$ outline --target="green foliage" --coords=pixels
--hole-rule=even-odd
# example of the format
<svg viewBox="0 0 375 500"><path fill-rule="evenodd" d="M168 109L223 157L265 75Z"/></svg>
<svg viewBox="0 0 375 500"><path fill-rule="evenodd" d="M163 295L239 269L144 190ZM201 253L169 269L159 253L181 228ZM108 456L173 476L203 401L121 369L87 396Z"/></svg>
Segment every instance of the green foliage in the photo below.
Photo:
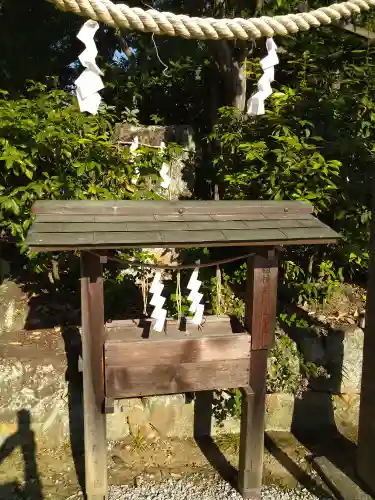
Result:
<svg viewBox="0 0 375 500"><path fill-rule="evenodd" d="M311 378L328 377L327 371L322 367L310 362L306 362L302 354L289 336L283 333L277 332L275 345L271 351L268 364L267 389L267 393L287 393L292 394L299 398L307 388ZM213 414L220 426L227 417L232 417L239 418L241 414L241 401L242 395L239 389L224 391L216 391L213 408ZM296 320L295 316L288 317L285 314L281 320L299 327L303 327L303 322Z"/></svg>
<svg viewBox="0 0 375 500"><path fill-rule="evenodd" d="M135 158L130 157L128 152L120 149L111 142L112 127L115 117L104 107L97 117L88 117L81 113L73 102L71 95L66 92L57 90L48 91L44 85L34 84L29 89L25 98L16 100L8 99L6 90L2 92L4 98L0 103L0 230L4 233L12 236L15 241L22 243L31 222L31 204L38 199L123 199L137 197L155 197L156 195L147 189L144 180L146 175L153 180L159 180L158 173L163 157L155 154L155 150L145 148L141 149ZM140 172L140 177L136 181L136 171Z"/></svg>

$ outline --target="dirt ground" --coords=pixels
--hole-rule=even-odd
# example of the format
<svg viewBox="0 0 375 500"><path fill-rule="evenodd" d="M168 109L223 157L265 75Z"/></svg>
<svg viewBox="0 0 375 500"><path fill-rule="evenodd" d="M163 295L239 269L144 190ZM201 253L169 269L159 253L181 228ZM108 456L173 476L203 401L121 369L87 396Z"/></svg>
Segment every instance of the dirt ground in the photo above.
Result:
<svg viewBox="0 0 375 500"><path fill-rule="evenodd" d="M212 475L218 472L229 481L235 480L234 470L237 466L238 456L238 436L221 436L214 442L205 441L200 445L206 452L208 459L193 440L159 440L152 442L146 442L141 438L133 437L118 443L110 443L108 452L109 464L108 476L110 484L138 484L146 480L159 481L169 477L178 478L187 474L199 472ZM75 465L69 444L65 444L57 449L51 450L40 444L35 447L34 457L26 453L19 447L7 456L0 456L0 500L23 500L66 499L78 492L80 488L76 470L77 466L82 482L83 454L78 457ZM272 452L266 451L264 471L264 481L266 485L275 484L283 488L292 488L300 482L313 492L322 494L327 492L312 467L309 458L310 452L289 434L274 433L267 436L266 445ZM217 452L220 448L222 455Z"/></svg>

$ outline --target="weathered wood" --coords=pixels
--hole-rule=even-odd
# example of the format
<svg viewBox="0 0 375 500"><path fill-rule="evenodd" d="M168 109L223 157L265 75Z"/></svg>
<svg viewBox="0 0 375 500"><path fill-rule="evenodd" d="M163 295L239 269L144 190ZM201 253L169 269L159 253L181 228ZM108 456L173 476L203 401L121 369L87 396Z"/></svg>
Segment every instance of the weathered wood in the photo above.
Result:
<svg viewBox="0 0 375 500"><path fill-rule="evenodd" d="M249 383L252 393L245 390L242 406L241 421L239 475L239 489L244 498L255 500L260 500L263 470L265 402L267 371L267 361L269 348L273 346L276 315L278 262L276 252L272 250L265 250L262 255L258 254L248 259L247 284L245 319L245 324L251 335L251 357Z"/></svg>
<svg viewBox="0 0 375 500"><path fill-rule="evenodd" d="M150 213L161 215L223 214L248 213L252 212L271 213L312 213L312 206L306 203L299 201L236 201L232 200L218 201L209 200L205 201L189 200L164 202L148 200L135 201L107 200L83 200L77 201L73 200L65 201L42 200L35 203L33 207L33 213L38 214L61 214L68 213L72 214L93 215L115 214L122 215L150 215Z"/></svg>
<svg viewBox="0 0 375 500"><path fill-rule="evenodd" d="M119 398L190 392L206 390L234 388L247 385L249 378L249 357L243 359L229 360L224 359L217 361L193 363L187 363L164 365L159 364L142 366L124 367L106 366L106 392L108 397Z"/></svg>
<svg viewBox="0 0 375 500"><path fill-rule="evenodd" d="M357 471L360 478L367 486L371 492L375 495L375 476L374 472L375 456L375 366L374 357L375 359L375 177L373 181L372 206L372 216L370 240L370 254L368 280L366 308L366 317L364 335L361 387L360 394L360 405L358 435L357 462Z"/></svg>
<svg viewBox="0 0 375 500"><path fill-rule="evenodd" d="M105 361L106 365L123 366L128 367L154 365L157 358L159 364L163 365L183 363L190 363L214 361L223 359L232 360L250 357L250 335L246 334L233 334L226 336L209 338L205 337L198 339L189 339L189 338L174 340L170 340L169 335L165 336L164 340L153 341L152 334L150 339L144 339L133 342L113 343L107 342L105 345Z"/></svg>
<svg viewBox="0 0 375 500"><path fill-rule="evenodd" d="M269 348L273 346L276 317L277 290L278 262L277 256L273 250L269 250L270 255L256 255L248 258L247 285L246 300L245 325L251 336L251 349L253 350Z"/></svg>
<svg viewBox="0 0 375 500"><path fill-rule="evenodd" d="M239 469L238 486L243 498L254 500L260 500L263 470L264 440L265 394L266 396L266 381L268 349L252 351L250 369L250 382L251 390L244 390L243 394L241 416Z"/></svg>
<svg viewBox="0 0 375 500"><path fill-rule="evenodd" d="M33 248L78 248L82 249L97 248L121 248L142 246L149 247L166 247L207 246L236 245L241 246L266 244L273 246L280 244L295 244L299 242L307 244L325 241L332 243L337 242L338 234L329 229L302 228L289 230L284 229L263 229L223 231L166 231L144 232L105 232L83 233L36 233L31 230L26 243ZM284 234L291 230L295 233Z"/></svg>
<svg viewBox="0 0 375 500"><path fill-rule="evenodd" d="M255 221L282 220L296 220L300 221L307 220L318 220L308 213L301 212L297 213L272 213L264 214L260 212L249 212L234 214L195 214L185 215L181 214L169 215L134 215L119 215L116 213L104 215L80 215L67 213L59 214L50 213L42 214L36 213L36 223L111 223L116 222L129 223L140 222L144 223L165 222L207 222L246 221L257 223Z"/></svg>
<svg viewBox="0 0 375 500"><path fill-rule="evenodd" d="M201 339L214 339L224 337L233 337L237 334L247 333L244 327L238 319L225 316L207 316L201 328L195 325L188 319L183 330L180 330L180 323L178 320L168 319L167 324L167 339L172 340ZM142 319L137 323L132 320L117 320L106 324L106 345L117 343L140 341L148 338L151 331L152 341L157 341L166 340L166 336L165 332L159 332L152 330L153 319Z"/></svg>
<svg viewBox="0 0 375 500"><path fill-rule="evenodd" d="M183 221L173 222L158 222L160 221L146 222L139 221L133 222L117 222L109 217L106 222L40 222L38 217L32 228L31 233L76 233L99 232L135 232L178 231L235 230L264 229L273 229L284 228L295 229L306 227L320 228L324 229L327 227L317 219L307 220L303 223L302 221L294 219L266 219L247 221L236 220L228 221L209 221L187 222Z"/></svg>
<svg viewBox="0 0 375 500"><path fill-rule="evenodd" d="M299 228L283 228L280 230L284 235L286 239L291 240L311 239L319 240L320 239L326 239L331 237L336 234L333 230L326 226L317 228L313 227Z"/></svg>
<svg viewBox="0 0 375 500"><path fill-rule="evenodd" d="M84 426L85 458L85 470L86 492L88 500L93 500L99 498L103 499L107 497L107 457L106 434L106 418L102 411L104 400L103 352L104 338L104 312L102 268L99 257L88 253L83 253L81 257L81 289L82 311L82 352L83 374Z"/></svg>
<svg viewBox="0 0 375 500"><path fill-rule="evenodd" d="M44 200L35 204L33 208L36 219L29 232L27 243L34 251L79 249L86 250L97 248L129 248L138 246L164 248L183 248L191 246L272 246L294 244L334 243L339 239L339 235L311 215L312 206L298 201L188 201L123 201L115 200L93 201L52 201Z"/></svg>
<svg viewBox="0 0 375 500"><path fill-rule="evenodd" d="M114 402L113 398L111 398L105 397L104 404L103 412L106 414L113 414L115 410L114 409Z"/></svg>

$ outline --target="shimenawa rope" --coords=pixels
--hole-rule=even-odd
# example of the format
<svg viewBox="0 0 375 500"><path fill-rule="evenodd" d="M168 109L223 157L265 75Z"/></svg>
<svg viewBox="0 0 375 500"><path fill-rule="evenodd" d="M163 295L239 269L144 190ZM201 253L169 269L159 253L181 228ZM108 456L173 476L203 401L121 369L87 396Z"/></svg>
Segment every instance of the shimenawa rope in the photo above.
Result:
<svg viewBox="0 0 375 500"><path fill-rule="evenodd" d="M152 9L146 10L136 7L130 7L124 4L115 4L109 0L46 0L57 6L60 10L73 12L79 15L103 22L110 26L138 31L153 33L159 35L178 36L188 39L209 39L213 40L224 39L233 39L250 40L262 37L272 37L276 35L285 35L304 31L344 19L375 6L375 0L351 0L346 2L336 3L307 12L293 13L273 17L221 19L192 17L165 12L161 12Z"/></svg>

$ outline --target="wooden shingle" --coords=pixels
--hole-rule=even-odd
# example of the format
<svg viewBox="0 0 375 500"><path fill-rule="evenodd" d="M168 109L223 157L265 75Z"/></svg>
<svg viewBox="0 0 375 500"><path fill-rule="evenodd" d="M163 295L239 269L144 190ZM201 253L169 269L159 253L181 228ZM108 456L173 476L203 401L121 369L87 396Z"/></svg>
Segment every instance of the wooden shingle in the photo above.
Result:
<svg viewBox="0 0 375 500"><path fill-rule="evenodd" d="M341 237L312 215L313 207L307 203L296 201L146 201L50 201L44 200L36 203L33 208L35 219L28 236L27 243L34 251L105 248L147 247L229 246L310 244L315 243L334 243Z"/></svg>

